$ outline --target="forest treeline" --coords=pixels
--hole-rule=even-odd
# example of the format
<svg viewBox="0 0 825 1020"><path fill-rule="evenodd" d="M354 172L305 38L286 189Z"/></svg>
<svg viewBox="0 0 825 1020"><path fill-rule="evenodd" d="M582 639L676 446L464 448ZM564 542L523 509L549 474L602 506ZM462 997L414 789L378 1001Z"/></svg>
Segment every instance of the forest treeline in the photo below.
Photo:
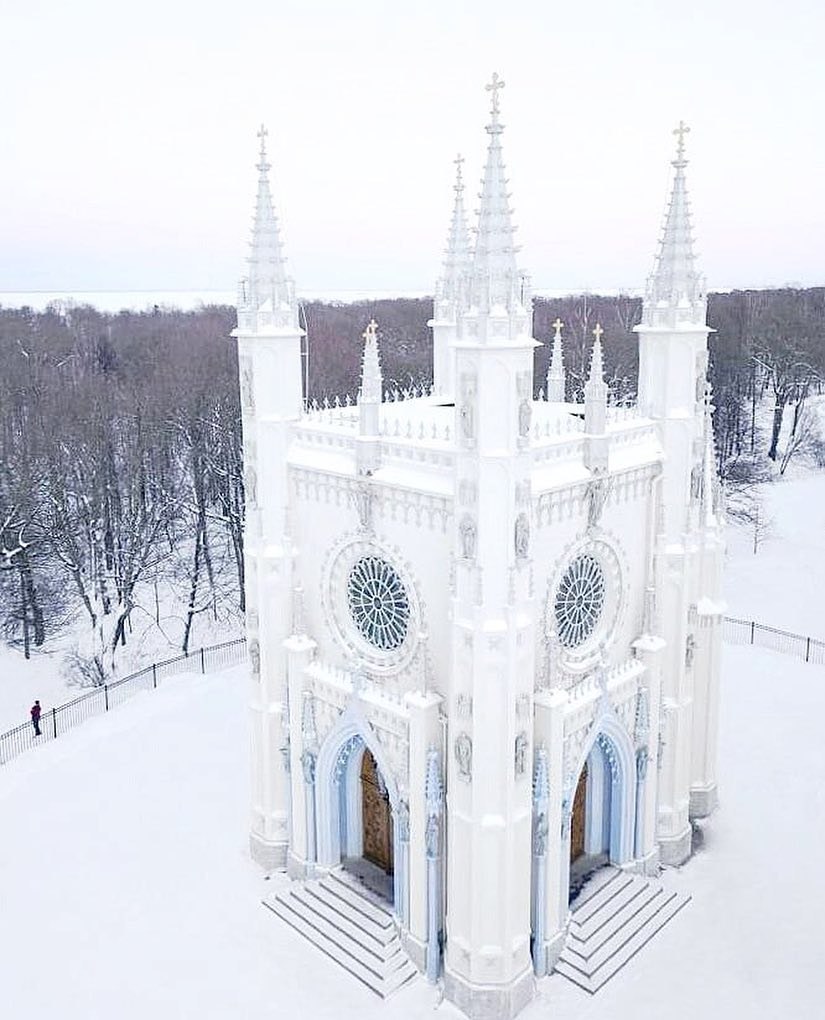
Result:
<svg viewBox="0 0 825 1020"><path fill-rule="evenodd" d="M0 622L3 636L29 654L72 626L88 636L74 652L73 667L84 682L101 682L117 669L119 650L128 645L136 613L160 623L159 578L174 592L181 624L173 641L186 650L198 614L234 614L239 624L243 607L243 480L236 350L230 336L235 317L232 308L212 306L189 312L164 308L107 315L89 307L53 307L44 312L0 308ZM825 376L825 288L733 292L709 296L711 366L720 474L732 481L751 477L761 459L782 460L812 440L804 403ZM309 399L321 402L357 394L363 328L371 316L378 320L385 388L402 392L430 384L432 369L429 299L397 299L346 304L307 303ZM536 350L535 395L545 384L554 319L563 320L568 399L579 399L586 376L596 322L604 328L605 371L613 402L633 403L639 348L633 329L641 314L640 298L585 296L535 300L534 335L545 344ZM767 392L775 409L766 437L757 428L757 406ZM780 449L779 440L787 415L791 415L791 439Z"/></svg>

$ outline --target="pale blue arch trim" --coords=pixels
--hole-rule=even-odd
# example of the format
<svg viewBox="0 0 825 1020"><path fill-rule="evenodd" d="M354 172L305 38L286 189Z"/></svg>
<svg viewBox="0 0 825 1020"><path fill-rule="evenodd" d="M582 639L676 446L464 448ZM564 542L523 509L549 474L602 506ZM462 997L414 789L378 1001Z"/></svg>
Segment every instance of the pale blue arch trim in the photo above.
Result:
<svg viewBox="0 0 825 1020"><path fill-rule="evenodd" d="M336 771L341 753L349 741L358 738L373 756L385 783L393 817L394 859L399 861L399 827L395 822L399 804L399 793L389 761L372 727L367 719L359 699L355 697L340 716L320 747L316 769L316 816L318 865L330 868L339 865L342 856L341 835L342 805L351 824L357 820L350 814L353 798L346 793L352 781L349 774L354 767L353 759L361 760L359 750L354 750L347 764L346 772L336 779Z"/></svg>
<svg viewBox="0 0 825 1020"><path fill-rule="evenodd" d="M585 824L585 853L593 855L609 852L612 790L612 779L609 764L597 738L587 758L587 766L588 770L586 796L587 810Z"/></svg>

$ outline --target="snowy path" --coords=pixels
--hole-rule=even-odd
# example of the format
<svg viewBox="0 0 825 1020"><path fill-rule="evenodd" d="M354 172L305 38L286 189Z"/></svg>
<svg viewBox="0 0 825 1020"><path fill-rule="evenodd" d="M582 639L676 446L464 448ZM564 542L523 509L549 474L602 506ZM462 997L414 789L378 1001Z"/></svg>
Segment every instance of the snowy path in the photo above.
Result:
<svg viewBox="0 0 825 1020"><path fill-rule="evenodd" d="M265 885L246 855L247 748L244 684L240 669L212 676L179 678L11 764L0 772L0 995L4 1015L20 1020L146 1020L265 1020L295 1016L392 1020L431 1016L435 993L421 980L384 1005L260 906ZM593 1000L557 976L541 983L541 998L523 1014L526 1020L549 1017L659 1020L665 1006L669 1020L818 1016L825 989L820 946L825 889L815 858L825 836L825 764L819 752L819 717L825 702L825 671L757 650L726 649L721 768L723 807L706 829L706 848L676 877L695 896L689 908ZM799 695L794 705L782 696L789 685ZM458 1017L452 1006L442 1005L439 1017Z"/></svg>

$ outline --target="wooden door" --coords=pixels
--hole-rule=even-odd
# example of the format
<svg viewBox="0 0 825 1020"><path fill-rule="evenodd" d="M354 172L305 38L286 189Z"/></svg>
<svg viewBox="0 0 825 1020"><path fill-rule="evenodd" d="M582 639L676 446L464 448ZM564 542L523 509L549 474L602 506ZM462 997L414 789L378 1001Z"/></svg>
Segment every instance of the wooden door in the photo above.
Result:
<svg viewBox="0 0 825 1020"><path fill-rule="evenodd" d="M393 833L392 820L388 796L384 785L380 780L376 763L370 751L365 749L361 766L363 845L363 857L380 867L388 874L393 873Z"/></svg>
<svg viewBox="0 0 825 1020"><path fill-rule="evenodd" d="M571 863L584 853L585 841L586 801L587 768L585 764L579 778L574 799L571 822L570 859Z"/></svg>

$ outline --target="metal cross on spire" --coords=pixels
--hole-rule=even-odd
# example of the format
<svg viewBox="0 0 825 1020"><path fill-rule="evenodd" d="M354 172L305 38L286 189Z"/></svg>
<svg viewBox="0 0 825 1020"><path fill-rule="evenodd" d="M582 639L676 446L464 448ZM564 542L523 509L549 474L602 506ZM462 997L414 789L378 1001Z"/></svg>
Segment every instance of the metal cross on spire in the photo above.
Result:
<svg viewBox="0 0 825 1020"><path fill-rule="evenodd" d="M601 326L598 322L596 326L592 332L595 337L597 342L600 342L602 336L604 332L603 328Z"/></svg>
<svg viewBox="0 0 825 1020"><path fill-rule="evenodd" d="M456 183L453 188L457 192L463 191L464 185L463 186L462 165L465 160L461 154L458 154L455 160L453 161L456 166Z"/></svg>
<svg viewBox="0 0 825 1020"><path fill-rule="evenodd" d="M261 125L257 133L257 136L260 142L260 149L259 153L260 161L258 165L260 169L268 169L266 146L266 139L268 135L268 132L264 124Z"/></svg>
<svg viewBox="0 0 825 1020"><path fill-rule="evenodd" d="M684 136L691 131L690 129L681 119L676 129L674 129L673 134L677 136L677 162L683 162L685 149L684 140Z"/></svg>
<svg viewBox="0 0 825 1020"><path fill-rule="evenodd" d="M551 325L555 332L554 339L561 339L561 331L564 326L564 324L557 315L556 319Z"/></svg>
<svg viewBox="0 0 825 1020"><path fill-rule="evenodd" d="M485 86L486 90L492 92L491 103L491 112L494 122L497 121L499 113L499 91L505 86L505 82L499 78L498 74L494 72L490 83Z"/></svg>
<svg viewBox="0 0 825 1020"><path fill-rule="evenodd" d="M373 317L368 324L365 331L362 336L365 342L366 342L377 337L377 323Z"/></svg>

